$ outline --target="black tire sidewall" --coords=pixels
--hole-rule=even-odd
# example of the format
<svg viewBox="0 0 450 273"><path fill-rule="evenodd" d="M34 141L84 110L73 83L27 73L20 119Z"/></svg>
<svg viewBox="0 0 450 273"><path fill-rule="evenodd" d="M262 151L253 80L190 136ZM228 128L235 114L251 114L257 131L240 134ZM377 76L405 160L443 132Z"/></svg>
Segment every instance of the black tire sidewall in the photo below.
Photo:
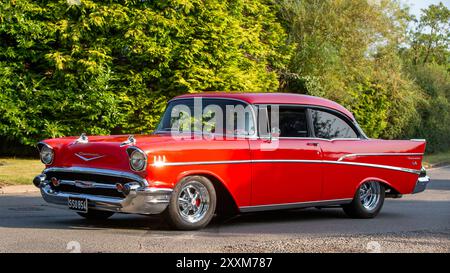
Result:
<svg viewBox="0 0 450 273"><path fill-rule="evenodd" d="M211 220L214 215L217 201L216 192L214 187L210 180L205 177L196 175L184 178L176 185L172 193L170 201L168 207L164 213L166 218L171 226L178 229L185 230L193 230L202 228L206 226ZM209 196L209 206L208 210L205 215L200 221L193 223L188 222L183 219L179 213L178 208L178 197L179 193L183 186L192 181L200 182L207 189Z"/></svg>
<svg viewBox="0 0 450 273"><path fill-rule="evenodd" d="M345 212L349 215L356 218L373 218L378 215L382 208L384 203L385 195L385 189L383 184L379 182L375 181L379 184L380 188L380 199L378 203L376 208L372 210L367 210L362 204L360 198L360 191L361 187L365 184L363 182L358 188L351 203L348 205L343 206Z"/></svg>
<svg viewBox="0 0 450 273"><path fill-rule="evenodd" d="M363 214L367 216L365 217L371 218L375 217L380 211L381 210L384 203L385 196L385 192L384 187L381 183L377 182L379 184L380 188L380 198L378 203L375 209L371 210L367 210L362 204L360 198L360 194L359 194L361 187L364 183L360 185L354 199L358 208L361 212Z"/></svg>

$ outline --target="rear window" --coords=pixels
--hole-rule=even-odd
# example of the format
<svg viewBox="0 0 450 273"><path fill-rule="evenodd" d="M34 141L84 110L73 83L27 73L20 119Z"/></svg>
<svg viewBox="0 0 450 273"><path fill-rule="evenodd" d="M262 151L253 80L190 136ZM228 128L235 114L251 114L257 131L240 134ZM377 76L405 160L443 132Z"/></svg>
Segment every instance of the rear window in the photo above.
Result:
<svg viewBox="0 0 450 273"><path fill-rule="evenodd" d="M311 114L314 130L315 137L328 139L339 138L357 138L358 136L354 129L344 120L337 116L331 113L323 111L317 110L311 110Z"/></svg>

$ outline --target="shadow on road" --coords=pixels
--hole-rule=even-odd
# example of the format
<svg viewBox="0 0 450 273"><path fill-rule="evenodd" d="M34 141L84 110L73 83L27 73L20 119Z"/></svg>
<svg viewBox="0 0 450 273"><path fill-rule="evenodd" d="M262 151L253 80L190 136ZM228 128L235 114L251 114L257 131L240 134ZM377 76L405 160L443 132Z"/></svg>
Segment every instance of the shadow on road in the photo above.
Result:
<svg viewBox="0 0 450 273"><path fill-rule="evenodd" d="M299 229L313 231L319 227L319 229L328 230L338 229L345 230L356 226L359 229L373 229L394 223L413 221L419 217L421 219L431 211L439 208L448 215L449 202L442 201L398 200L392 201L388 200L382 212L376 219L362 220L348 218L340 208L317 209L313 208L297 210L276 211L245 214L226 219L215 218L207 228L201 231L203 235L213 235L219 232L250 233L259 231L267 233L290 233L299 232ZM145 231L166 234L180 234L180 231L171 231L170 228L160 216L145 216L117 214L107 220L96 221L86 220L65 208L53 207L45 203L40 196L32 195L25 195L21 196L0 196L0 227L9 228L57 229L80 230L114 230ZM439 186L437 182L434 186Z"/></svg>

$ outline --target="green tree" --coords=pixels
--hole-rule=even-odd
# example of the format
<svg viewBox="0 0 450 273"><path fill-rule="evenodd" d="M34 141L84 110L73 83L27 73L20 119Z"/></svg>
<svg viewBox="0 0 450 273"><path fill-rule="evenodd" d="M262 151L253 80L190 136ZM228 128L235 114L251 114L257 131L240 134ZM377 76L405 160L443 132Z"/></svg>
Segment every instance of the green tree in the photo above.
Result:
<svg viewBox="0 0 450 273"><path fill-rule="evenodd" d="M124 1L61 0L57 1L8 0L0 2L0 136L29 145L43 138L77 134L84 132L94 134L150 132L154 127L167 100L178 94L208 90L273 91L278 87L278 71L283 69L289 58L289 48L285 46L286 33L277 17L277 5L269 0L244 0L222 1L218 0Z"/></svg>
<svg viewBox="0 0 450 273"><path fill-rule="evenodd" d="M407 11L395 1L325 0L282 0L282 17L288 22L290 43L295 46L295 51L288 68L282 75L282 89L291 92L298 92L326 97L339 102L356 112L358 121L371 137L395 138L404 137L411 129L411 123L417 123L416 105L422 96L410 78L403 72L403 63L398 54L398 46L404 41L409 18Z"/></svg>
<svg viewBox="0 0 450 273"><path fill-rule="evenodd" d="M421 10L423 12L418 22L414 17L415 25L410 32L410 40L408 50L405 51L410 54L409 58L414 65L429 63L434 62L440 64L448 64L450 56L449 53L450 29L450 10L441 2L437 5L431 5L426 9Z"/></svg>

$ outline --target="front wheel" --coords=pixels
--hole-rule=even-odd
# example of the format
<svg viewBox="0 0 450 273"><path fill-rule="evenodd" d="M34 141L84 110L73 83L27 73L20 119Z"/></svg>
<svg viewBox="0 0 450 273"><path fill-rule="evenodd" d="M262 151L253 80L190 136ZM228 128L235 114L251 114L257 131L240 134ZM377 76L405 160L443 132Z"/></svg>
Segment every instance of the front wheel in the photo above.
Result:
<svg viewBox="0 0 450 273"><path fill-rule="evenodd" d="M164 213L164 215L168 223L174 228L184 230L191 230L200 229L206 226L211 220L214 215L216 204L216 194L215 189L210 180L202 176L191 176L185 178L178 183L174 189L168 206Z"/></svg>
<svg viewBox="0 0 450 273"><path fill-rule="evenodd" d="M115 213L113 212L96 210L90 210L86 213L77 212L77 214L89 220L103 220L107 219L113 215Z"/></svg>
<svg viewBox="0 0 450 273"><path fill-rule="evenodd" d="M343 209L345 213L351 217L356 218L374 218L380 211L383 205L385 197L385 191L384 186L380 183L376 181L367 181L360 186L356 192L354 197L351 203L347 205L343 205Z"/></svg>

